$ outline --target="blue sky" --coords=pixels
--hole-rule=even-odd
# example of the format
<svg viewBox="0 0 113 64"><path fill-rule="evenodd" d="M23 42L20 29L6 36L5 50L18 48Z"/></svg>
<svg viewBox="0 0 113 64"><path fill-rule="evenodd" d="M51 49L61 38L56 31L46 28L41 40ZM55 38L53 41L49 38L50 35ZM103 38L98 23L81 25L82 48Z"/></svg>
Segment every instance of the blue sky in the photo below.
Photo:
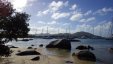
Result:
<svg viewBox="0 0 113 64"><path fill-rule="evenodd" d="M99 35L100 35L100 32L104 32L102 34L102 36L108 36L110 35L108 31L110 30L109 27L111 26L111 22L113 15L113 0L9 0L13 5L16 10L16 11L21 12L25 12L31 15L29 23L30 25L31 31L28 33L37 33L37 34L42 32L42 28L43 29L45 34L48 26L49 33L55 34L53 33L58 33L58 29L60 33L64 33L69 32L74 33L80 31L84 31L92 33L93 28L95 30L94 34Z"/></svg>

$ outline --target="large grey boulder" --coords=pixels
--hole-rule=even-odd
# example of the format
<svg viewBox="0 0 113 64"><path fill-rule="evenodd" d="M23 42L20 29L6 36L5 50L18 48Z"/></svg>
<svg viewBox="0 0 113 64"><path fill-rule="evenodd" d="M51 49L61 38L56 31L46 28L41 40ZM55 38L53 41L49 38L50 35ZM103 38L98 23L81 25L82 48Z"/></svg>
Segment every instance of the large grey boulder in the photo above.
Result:
<svg viewBox="0 0 113 64"><path fill-rule="evenodd" d="M71 44L69 40L65 39L58 39L60 40L56 40L49 43L46 47L47 48L55 48L66 49L71 50Z"/></svg>
<svg viewBox="0 0 113 64"><path fill-rule="evenodd" d="M95 56L92 52L88 51L80 51L80 52L76 54L78 59L82 60L95 61L96 61L96 57ZM74 55L74 54L73 53L73 55Z"/></svg>

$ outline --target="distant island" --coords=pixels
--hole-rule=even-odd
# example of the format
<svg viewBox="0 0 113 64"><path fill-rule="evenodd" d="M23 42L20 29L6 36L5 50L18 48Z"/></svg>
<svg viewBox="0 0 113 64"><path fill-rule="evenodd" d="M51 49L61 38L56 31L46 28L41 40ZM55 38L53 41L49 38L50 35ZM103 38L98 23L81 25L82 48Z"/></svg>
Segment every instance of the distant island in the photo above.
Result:
<svg viewBox="0 0 113 64"><path fill-rule="evenodd" d="M32 37L35 38L33 37L38 38L42 38L46 37L53 38L74 38L87 39L99 39L103 38L103 37L91 34L92 33L85 32L81 31L83 32L77 32L72 34L68 33L64 33L54 34L48 34L50 33L46 34L29 34L28 38L29 37Z"/></svg>

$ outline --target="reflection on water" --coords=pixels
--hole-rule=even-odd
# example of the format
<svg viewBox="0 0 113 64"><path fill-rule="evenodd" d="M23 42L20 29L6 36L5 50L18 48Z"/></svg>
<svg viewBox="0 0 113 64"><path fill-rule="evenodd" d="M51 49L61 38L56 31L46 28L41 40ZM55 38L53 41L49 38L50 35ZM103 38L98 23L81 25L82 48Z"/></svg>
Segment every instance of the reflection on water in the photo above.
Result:
<svg viewBox="0 0 113 64"><path fill-rule="evenodd" d="M46 51L47 51L49 55L59 56L62 57L69 58L71 54L69 50L60 49L54 48L56 49L52 48L47 48Z"/></svg>

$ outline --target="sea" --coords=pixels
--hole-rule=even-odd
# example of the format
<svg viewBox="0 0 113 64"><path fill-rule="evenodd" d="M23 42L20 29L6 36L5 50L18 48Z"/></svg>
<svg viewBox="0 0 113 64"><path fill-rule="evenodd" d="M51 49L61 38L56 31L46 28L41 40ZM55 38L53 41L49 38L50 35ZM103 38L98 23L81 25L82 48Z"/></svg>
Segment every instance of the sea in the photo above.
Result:
<svg viewBox="0 0 113 64"><path fill-rule="evenodd" d="M81 50L77 50L76 47L80 45L84 45L88 46L89 45L93 47L94 47L95 50L91 50L91 53L92 51L95 55L97 60L95 61L97 62L92 62L79 60L75 58L73 61L77 63L74 64L113 64L113 51L111 51L108 49L112 47L113 49L113 40L98 39L80 39L79 38L80 42L71 42L71 51L67 51L60 49L48 49L44 47L51 42L52 41L57 40L55 39L46 39L34 38L33 40L27 41L13 41L6 44L8 45L12 45L22 48L26 48L32 45L34 45L34 48L40 48L39 45L42 44L44 45L43 49L44 48L43 51L45 55L56 56L62 56L66 59L70 59L70 56L72 59L72 53L76 53L80 51Z"/></svg>

